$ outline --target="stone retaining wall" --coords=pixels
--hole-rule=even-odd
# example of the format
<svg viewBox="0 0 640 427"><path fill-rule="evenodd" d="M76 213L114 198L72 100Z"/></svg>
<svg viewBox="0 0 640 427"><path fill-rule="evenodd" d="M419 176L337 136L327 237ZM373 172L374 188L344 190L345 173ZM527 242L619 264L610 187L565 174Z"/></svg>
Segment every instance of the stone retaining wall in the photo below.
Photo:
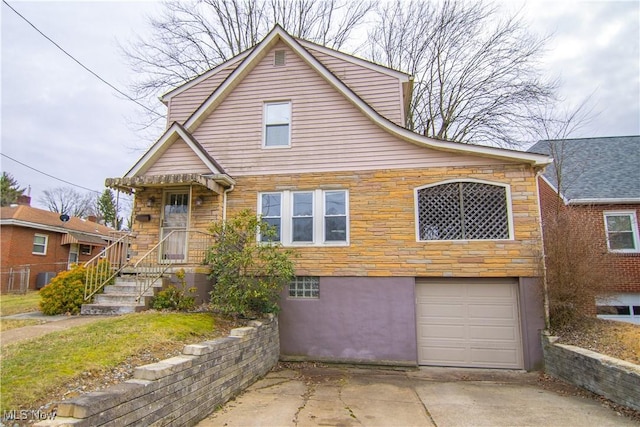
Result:
<svg viewBox="0 0 640 427"><path fill-rule="evenodd" d="M273 316L265 320L250 322L247 327L233 329L228 337L185 346L182 355L151 364L136 368L133 379L100 391L88 393L72 400L59 403L56 420L40 422L36 426L58 426L62 425L85 426L126 426L130 425L191 426L208 416L217 407L264 375L277 363L279 356L279 339L277 318Z"/></svg>
<svg viewBox="0 0 640 427"><path fill-rule="evenodd" d="M640 411L640 366L591 351L574 346L554 343L559 338L543 335L542 340L545 365L545 371L550 375L561 379L600 395L614 402L631 408Z"/></svg>

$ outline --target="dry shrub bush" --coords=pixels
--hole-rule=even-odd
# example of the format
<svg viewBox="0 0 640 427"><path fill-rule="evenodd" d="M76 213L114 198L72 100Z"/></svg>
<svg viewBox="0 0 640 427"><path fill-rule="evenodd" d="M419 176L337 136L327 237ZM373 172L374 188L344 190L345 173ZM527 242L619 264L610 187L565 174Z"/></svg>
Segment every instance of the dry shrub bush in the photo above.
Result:
<svg viewBox="0 0 640 427"><path fill-rule="evenodd" d="M598 224L596 216L591 216L582 211L569 208L565 208L549 216L543 221L545 242L546 276L548 292L551 329L556 330L574 326L584 318L595 315L595 297L607 295L607 283L613 276L606 266L606 259L609 255L606 250L606 242L603 247L602 224Z"/></svg>

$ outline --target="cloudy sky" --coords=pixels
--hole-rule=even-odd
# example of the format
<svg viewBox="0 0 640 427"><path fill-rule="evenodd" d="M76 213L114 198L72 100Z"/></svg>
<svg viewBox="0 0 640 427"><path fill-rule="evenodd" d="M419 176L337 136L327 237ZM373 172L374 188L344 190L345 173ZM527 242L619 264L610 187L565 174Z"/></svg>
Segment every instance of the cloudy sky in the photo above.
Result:
<svg viewBox="0 0 640 427"><path fill-rule="evenodd" d="M1 18L1 170L10 173L24 187L31 186L32 206L45 207L39 201L44 190L67 186L71 183L98 192L104 191L104 178L122 176L142 154L141 148L149 145L153 138L136 130L135 119L140 113L141 108L95 78L46 40L3 3L0 10ZM561 79L560 93L569 109L593 92L592 107L597 116L574 137L630 135L640 134L640 1L625 1L597 1L504 3L504 9L515 10L523 6L522 13L533 33L554 35L542 65L548 77ZM45 34L104 79L124 91L133 76L118 47L118 42L125 43L137 33L143 33L148 29L146 16L157 11L161 4L153 2L32 2L5 0Z"/></svg>

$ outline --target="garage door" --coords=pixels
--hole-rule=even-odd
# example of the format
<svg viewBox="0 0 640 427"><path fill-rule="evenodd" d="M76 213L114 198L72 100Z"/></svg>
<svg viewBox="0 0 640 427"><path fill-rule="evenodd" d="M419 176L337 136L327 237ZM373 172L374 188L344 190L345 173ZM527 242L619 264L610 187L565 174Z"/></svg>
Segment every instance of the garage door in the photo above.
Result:
<svg viewBox="0 0 640 427"><path fill-rule="evenodd" d="M522 346L521 341L517 291L517 285L513 281L476 279L458 280L438 280L416 279L418 352L419 365L498 368L519 369L523 367Z"/></svg>

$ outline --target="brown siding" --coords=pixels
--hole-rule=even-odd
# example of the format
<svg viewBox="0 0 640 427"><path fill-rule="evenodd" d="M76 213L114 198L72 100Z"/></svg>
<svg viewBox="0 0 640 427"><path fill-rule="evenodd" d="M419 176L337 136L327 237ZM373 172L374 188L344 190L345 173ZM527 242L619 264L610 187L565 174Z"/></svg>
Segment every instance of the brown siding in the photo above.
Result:
<svg viewBox="0 0 640 427"><path fill-rule="evenodd" d="M212 173L209 169L183 140L178 140L169 147L163 154L150 168L144 175L158 175L182 173Z"/></svg>
<svg viewBox="0 0 640 427"><path fill-rule="evenodd" d="M283 67L273 67L273 49L246 77L209 117L194 132L194 136L215 159L234 177L246 175L322 171L341 171L443 166L481 165L501 163L476 157L454 155L422 147L397 139L381 129L360 112L341 94L335 90L304 62L293 55L287 55L287 65ZM290 148L262 149L262 122L264 101L292 100L292 142Z"/></svg>
<svg viewBox="0 0 640 427"><path fill-rule="evenodd" d="M379 113L400 126L404 126L402 112L403 108L401 84L398 79L388 75L324 53L315 49L308 49L325 67L340 79L353 91Z"/></svg>

